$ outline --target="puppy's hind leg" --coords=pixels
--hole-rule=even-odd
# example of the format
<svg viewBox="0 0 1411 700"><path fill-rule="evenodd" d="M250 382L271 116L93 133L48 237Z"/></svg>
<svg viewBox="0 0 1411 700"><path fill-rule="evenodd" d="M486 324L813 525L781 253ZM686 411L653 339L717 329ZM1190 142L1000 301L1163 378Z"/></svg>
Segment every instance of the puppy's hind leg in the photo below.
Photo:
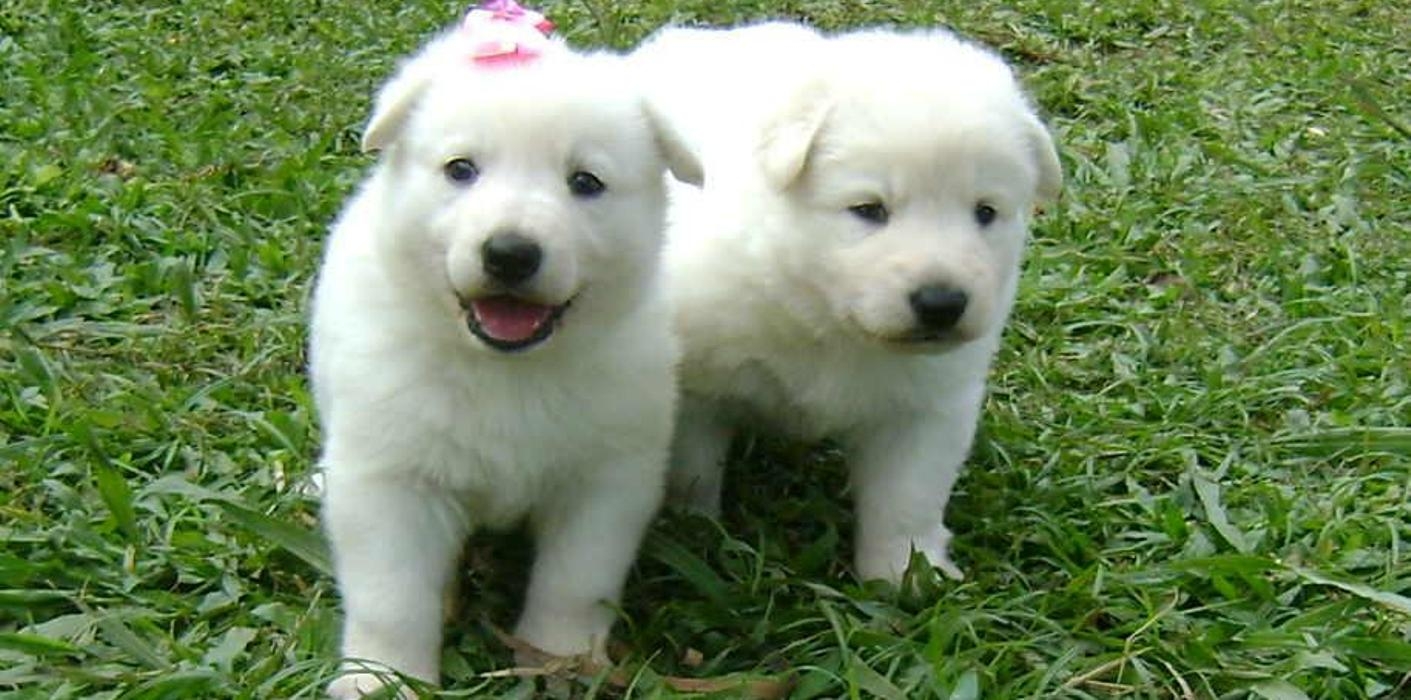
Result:
<svg viewBox="0 0 1411 700"><path fill-rule="evenodd" d="M329 696L340 700L360 697L393 683L387 668L434 683L438 680L443 618L443 592L450 579L468 526L457 504L446 495L396 479L342 475L335 469L327 479L323 516L333 551L336 574L345 613L342 644L343 674L328 687ZM403 689L402 697L413 697L410 690Z"/></svg>
<svg viewBox="0 0 1411 700"><path fill-rule="evenodd" d="M678 413L672 449L671 466L668 478L668 504L674 509L695 512L712 517L718 516L721 510L724 464L732 436L732 430L709 401L683 396Z"/></svg>
<svg viewBox="0 0 1411 700"><path fill-rule="evenodd" d="M585 482L574 482L536 509L533 520L536 554L524 609L515 631L520 639L544 651L561 656L590 654L595 661L605 662L607 638L626 576L648 525L661 503L662 489L658 466L664 455L658 455L653 465L614 465L596 473Z"/></svg>

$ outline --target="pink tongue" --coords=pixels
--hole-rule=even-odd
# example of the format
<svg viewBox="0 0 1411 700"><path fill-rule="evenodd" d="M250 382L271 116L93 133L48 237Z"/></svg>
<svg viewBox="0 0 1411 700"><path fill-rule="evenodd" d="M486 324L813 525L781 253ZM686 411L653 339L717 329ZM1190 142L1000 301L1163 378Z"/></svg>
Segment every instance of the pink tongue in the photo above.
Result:
<svg viewBox="0 0 1411 700"><path fill-rule="evenodd" d="M471 304L474 315L482 330L496 339L507 341L523 341L533 336L538 329L549 320L553 312L553 307L528 302L508 297L499 296L475 300Z"/></svg>

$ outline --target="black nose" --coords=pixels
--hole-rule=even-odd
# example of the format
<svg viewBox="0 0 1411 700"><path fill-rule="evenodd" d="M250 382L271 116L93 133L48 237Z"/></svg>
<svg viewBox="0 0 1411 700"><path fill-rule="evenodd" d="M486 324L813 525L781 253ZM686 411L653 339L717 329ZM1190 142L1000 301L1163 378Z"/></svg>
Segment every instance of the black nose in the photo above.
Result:
<svg viewBox="0 0 1411 700"><path fill-rule="evenodd" d="M914 290L909 298L909 302L920 325L929 330L947 330L955 326L965 311L968 299L966 292L941 285L927 285Z"/></svg>
<svg viewBox="0 0 1411 700"><path fill-rule="evenodd" d="M482 248L482 265L486 274L503 284L512 285L521 283L533 276L540 266L543 254L539 245L531 239L516 233L499 233L488 238Z"/></svg>

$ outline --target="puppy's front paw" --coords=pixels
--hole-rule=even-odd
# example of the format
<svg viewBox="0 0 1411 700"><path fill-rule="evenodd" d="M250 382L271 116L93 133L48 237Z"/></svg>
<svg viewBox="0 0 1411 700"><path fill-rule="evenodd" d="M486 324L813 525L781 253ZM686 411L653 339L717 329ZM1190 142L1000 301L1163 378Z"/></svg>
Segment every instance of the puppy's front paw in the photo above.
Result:
<svg viewBox="0 0 1411 700"><path fill-rule="evenodd" d="M515 646L517 663L529 661L533 666L572 660L601 665L609 663L606 648L608 626L601 624L575 624L565 619L546 624L540 620L526 616L515 629L515 637L521 644Z"/></svg>
<svg viewBox="0 0 1411 700"><path fill-rule="evenodd" d="M392 672L378 673L367 671L348 671L333 681L327 688L328 697L334 700L357 700L367 697L385 698L389 700L417 700L418 694L405 684Z"/></svg>
<svg viewBox="0 0 1411 700"><path fill-rule="evenodd" d="M893 584L900 584L910 563L913 551L922 554L929 563L951 579L960 580L964 578L964 573L949 557L948 548L951 537L949 530L943 526L938 526L936 530L923 537L911 538L897 538L880 542L860 542L856 558L857 571L862 580L881 579Z"/></svg>

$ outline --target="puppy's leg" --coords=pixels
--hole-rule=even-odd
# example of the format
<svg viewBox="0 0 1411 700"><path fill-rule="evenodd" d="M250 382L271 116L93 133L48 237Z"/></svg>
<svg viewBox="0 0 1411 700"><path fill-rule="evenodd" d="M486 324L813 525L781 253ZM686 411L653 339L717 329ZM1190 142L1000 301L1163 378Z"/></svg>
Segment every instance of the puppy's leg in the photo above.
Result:
<svg viewBox="0 0 1411 700"><path fill-rule="evenodd" d="M336 470L327 477L323 516L333 551L337 579L345 612L342 646L345 673L328 686L333 699L357 698L392 683L393 675L376 673L382 666L434 683L438 680L441 649L443 596L467 529L462 512L447 495L400 480L339 475ZM402 697L415 697L407 689Z"/></svg>
<svg viewBox="0 0 1411 700"><path fill-rule="evenodd" d="M683 396L679 409L672 449L671 467L668 479L668 501L673 508L695 512L714 517L720 514L723 483L724 462L732 435L731 430L711 402Z"/></svg>
<svg viewBox="0 0 1411 700"><path fill-rule="evenodd" d="M662 499L662 485L656 468L611 468L615 472L586 482L574 482L540 506L533 517L537 551L523 613L515 630L518 638L554 655L568 656L588 653L599 662L606 662L606 642L625 578L647 527Z"/></svg>
<svg viewBox="0 0 1411 700"><path fill-rule="evenodd" d="M950 559L947 548L952 535L943 522L944 510L973 439L978 402L971 408L949 406L955 412L912 417L898 422L895 418L855 437L855 451L851 471L857 507L856 566L861 579L883 579L897 584L905 574L913 548L951 578L963 578L963 573Z"/></svg>

